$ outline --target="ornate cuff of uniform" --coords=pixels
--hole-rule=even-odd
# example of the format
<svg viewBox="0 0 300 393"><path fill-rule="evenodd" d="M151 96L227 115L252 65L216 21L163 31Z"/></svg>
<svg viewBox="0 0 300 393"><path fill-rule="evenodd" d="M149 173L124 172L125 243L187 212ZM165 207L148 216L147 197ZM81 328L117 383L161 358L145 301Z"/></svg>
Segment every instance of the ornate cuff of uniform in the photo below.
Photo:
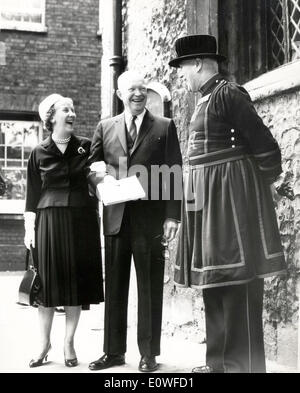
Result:
<svg viewBox="0 0 300 393"><path fill-rule="evenodd" d="M269 183L273 183L278 177L282 172L281 159L281 153L279 149L280 148L276 149L272 150L274 151L265 152L257 154L254 154L254 157L257 163L259 168L262 172L264 177L266 178Z"/></svg>

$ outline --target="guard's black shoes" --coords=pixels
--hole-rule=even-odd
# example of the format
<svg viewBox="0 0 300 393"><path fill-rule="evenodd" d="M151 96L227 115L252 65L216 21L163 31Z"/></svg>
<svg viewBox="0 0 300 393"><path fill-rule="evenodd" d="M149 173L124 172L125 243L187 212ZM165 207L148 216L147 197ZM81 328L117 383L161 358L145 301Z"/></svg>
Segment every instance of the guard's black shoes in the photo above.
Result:
<svg viewBox="0 0 300 393"><path fill-rule="evenodd" d="M142 356L139 365L139 371L144 372L152 372L157 370L158 369L158 365L156 362L155 356Z"/></svg>
<svg viewBox="0 0 300 393"><path fill-rule="evenodd" d="M101 358L89 364L89 369L93 371L101 370L116 366L124 365L125 363L125 356L123 355L116 355L104 354Z"/></svg>
<svg viewBox="0 0 300 393"><path fill-rule="evenodd" d="M202 366L196 367L192 369L192 373L224 373L224 370L218 369L214 369L213 367L206 365Z"/></svg>

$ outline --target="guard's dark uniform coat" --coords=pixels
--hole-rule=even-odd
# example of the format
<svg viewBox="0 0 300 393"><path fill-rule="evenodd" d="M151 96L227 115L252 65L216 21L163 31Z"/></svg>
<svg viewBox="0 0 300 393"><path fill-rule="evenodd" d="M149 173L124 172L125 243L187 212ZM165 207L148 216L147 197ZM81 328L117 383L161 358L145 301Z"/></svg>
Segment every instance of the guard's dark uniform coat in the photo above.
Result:
<svg viewBox="0 0 300 393"><path fill-rule="evenodd" d="M277 143L254 109L248 94L241 86L224 80L220 75L216 75L202 88L203 96L196 108L190 124L188 153L189 159L189 171L185 177L185 199L183 219L179 242L179 248L176 263L175 280L179 285L206 288L245 283L256 277L263 277L284 271L285 263L270 189L270 185L281 172L281 154Z"/></svg>
<svg viewBox="0 0 300 393"><path fill-rule="evenodd" d="M271 184L281 172L281 154L277 143L254 109L248 94L242 87L224 80L220 75L214 75L202 88L202 96L196 108L190 124L188 153L189 159L189 169L184 180L185 191L178 251L175 266L175 281L182 286L190 286L202 288L205 307L207 343L206 363L217 372L265 372L265 363L262 320L263 298L263 277L285 272L285 262L270 188Z"/></svg>

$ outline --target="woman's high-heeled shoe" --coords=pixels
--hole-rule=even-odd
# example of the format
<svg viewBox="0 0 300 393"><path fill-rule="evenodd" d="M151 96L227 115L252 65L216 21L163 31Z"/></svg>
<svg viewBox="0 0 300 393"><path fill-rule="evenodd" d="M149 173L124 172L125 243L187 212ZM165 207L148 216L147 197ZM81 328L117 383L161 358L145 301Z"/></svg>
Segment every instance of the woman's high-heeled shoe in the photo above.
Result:
<svg viewBox="0 0 300 393"><path fill-rule="evenodd" d="M78 361L75 353L75 357L71 359L67 359L66 356L65 349L64 352L65 366L68 367L76 367L78 365Z"/></svg>
<svg viewBox="0 0 300 393"><path fill-rule="evenodd" d="M65 357L65 366L68 367L76 367L78 365L78 361L77 358L71 359L66 359Z"/></svg>
<svg viewBox="0 0 300 393"><path fill-rule="evenodd" d="M42 358L38 359L37 360L33 359L30 361L29 366L30 368L39 367L46 363L48 359L48 355L50 350L51 350L51 342L48 346L47 350L45 354Z"/></svg>

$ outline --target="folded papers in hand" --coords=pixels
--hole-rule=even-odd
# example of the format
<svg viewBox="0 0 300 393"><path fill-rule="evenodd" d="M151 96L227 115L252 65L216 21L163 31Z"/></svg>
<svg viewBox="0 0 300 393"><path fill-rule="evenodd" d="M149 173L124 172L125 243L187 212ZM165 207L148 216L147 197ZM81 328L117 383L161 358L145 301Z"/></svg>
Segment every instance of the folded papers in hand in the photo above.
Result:
<svg viewBox="0 0 300 393"><path fill-rule="evenodd" d="M132 176L111 182L107 182L99 183L97 187L100 194L101 200L105 206L107 206L129 201L136 200L143 198L146 196L145 192L138 179L136 176Z"/></svg>

